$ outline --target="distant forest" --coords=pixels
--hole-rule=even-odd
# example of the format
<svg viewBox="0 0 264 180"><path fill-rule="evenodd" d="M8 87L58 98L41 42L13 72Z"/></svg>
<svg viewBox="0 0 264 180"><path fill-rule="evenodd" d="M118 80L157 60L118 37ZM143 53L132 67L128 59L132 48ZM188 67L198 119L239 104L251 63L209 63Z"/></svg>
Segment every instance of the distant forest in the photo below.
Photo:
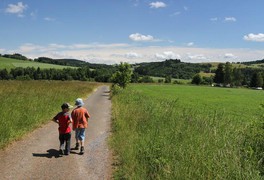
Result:
<svg viewBox="0 0 264 180"><path fill-rule="evenodd" d="M166 60L162 62L141 63L135 66L134 72L139 74L142 75L152 76L161 77L171 76L172 78L181 79L191 79L196 73L203 72L210 72L210 68L213 66L211 64L187 63L181 62L180 60L176 59L175 60L171 59L170 60Z"/></svg>
<svg viewBox="0 0 264 180"><path fill-rule="evenodd" d="M263 87L264 72L264 68L254 68L249 66L259 63L260 67L264 66L264 60L259 60L240 63L239 61L237 64L242 64L249 65L245 68L232 67L232 63L219 63L217 69L212 70L212 64L208 63L188 63L182 62L178 59L169 59L161 62L155 62L131 64L132 71L131 82L136 83L148 83L154 82L153 77L161 78L157 81L159 82L172 83L172 78L173 79L183 79L192 80L192 83L199 85L201 84L208 85L215 83L222 86L236 86ZM30 67L24 68L20 67L14 68L9 71L5 69L0 69L0 80L16 79L33 80L39 80L43 79L50 80L79 80L88 81L107 82L111 82L111 76L118 70L117 65L95 64L74 59L55 59L44 57L40 57L33 60L26 57L20 54L9 54L1 55L3 57L16 59L26 61L33 61L43 63L54 64L58 65L71 66L71 68L59 69L43 69ZM201 72L205 74L210 72L211 76L200 76ZM176 80L173 83L178 83L178 81Z"/></svg>

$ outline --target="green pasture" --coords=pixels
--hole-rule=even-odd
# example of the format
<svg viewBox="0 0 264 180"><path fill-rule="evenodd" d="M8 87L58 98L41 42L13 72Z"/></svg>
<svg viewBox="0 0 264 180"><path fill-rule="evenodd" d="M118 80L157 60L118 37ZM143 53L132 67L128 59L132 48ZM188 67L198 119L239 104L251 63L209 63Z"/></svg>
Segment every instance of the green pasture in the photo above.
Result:
<svg viewBox="0 0 264 180"><path fill-rule="evenodd" d="M114 149L116 160L115 164L116 166L115 179L231 179L261 179L264 171L264 131L263 133L264 92L245 89L235 89L207 87L176 85L130 85L127 89L116 92L117 94L112 97L113 109L113 134L111 140L111 144Z"/></svg>
<svg viewBox="0 0 264 180"><path fill-rule="evenodd" d="M231 64L233 68L263 68L264 63L256 64L249 65L241 64L233 63ZM210 62L211 66L212 64L211 70L216 70L219 64L219 62Z"/></svg>
<svg viewBox="0 0 264 180"><path fill-rule="evenodd" d="M181 79L171 78L171 82L174 83L176 81L180 84L187 84L191 83L191 79ZM151 76L151 77L155 83L158 83L159 80L163 80L163 82L165 82L165 78L163 77L159 77Z"/></svg>
<svg viewBox="0 0 264 180"><path fill-rule="evenodd" d="M74 81L0 81L0 99L1 103L0 114L0 149L4 147L9 143L15 140L19 139L25 134L33 130L43 124L51 120L55 116L57 112L61 111L60 107L62 103L67 102L74 104L75 99L79 97L85 98L100 84L94 83Z"/></svg>
<svg viewBox="0 0 264 180"><path fill-rule="evenodd" d="M262 64L254 64L249 67L258 68L263 68L264 67L264 63L260 63Z"/></svg>
<svg viewBox="0 0 264 180"><path fill-rule="evenodd" d="M29 67L33 67L37 69L38 67L42 69L44 68L45 69L53 68L58 69L69 68L69 66L54 65L52 64L42 63L31 61L27 61L19 60L8 58L0 57L0 69L5 69L9 70L13 68L20 67L24 68Z"/></svg>

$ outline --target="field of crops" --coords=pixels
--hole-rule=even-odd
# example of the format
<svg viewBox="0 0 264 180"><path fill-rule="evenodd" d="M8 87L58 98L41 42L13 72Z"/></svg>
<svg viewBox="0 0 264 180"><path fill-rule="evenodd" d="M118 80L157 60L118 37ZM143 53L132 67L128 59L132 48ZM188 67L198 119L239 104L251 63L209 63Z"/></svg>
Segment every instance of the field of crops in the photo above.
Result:
<svg viewBox="0 0 264 180"><path fill-rule="evenodd" d="M236 89L175 85L132 85L112 97L113 107L113 135L111 139L111 144L115 151L117 171L115 173L116 179L260 179L263 174L264 150L263 116L264 96L263 91L257 91L245 89Z"/></svg>
<svg viewBox="0 0 264 180"><path fill-rule="evenodd" d="M49 64L44 63L34 62L20 60L12 59L8 58L0 57L0 69L4 69L6 68L8 70L12 68L20 67L24 68L29 67L33 67L37 69L38 67L41 68L53 68L58 69L69 68L69 66L65 66Z"/></svg>
<svg viewBox="0 0 264 180"><path fill-rule="evenodd" d="M61 111L60 107L62 103L67 102L74 104L75 99L79 97L87 98L88 94L92 92L100 84L94 83L71 81L66 82L64 81L0 81L0 100L1 104L0 113L0 148L4 147L10 142L17 139L21 138L25 134L30 131L51 120L57 112Z"/></svg>

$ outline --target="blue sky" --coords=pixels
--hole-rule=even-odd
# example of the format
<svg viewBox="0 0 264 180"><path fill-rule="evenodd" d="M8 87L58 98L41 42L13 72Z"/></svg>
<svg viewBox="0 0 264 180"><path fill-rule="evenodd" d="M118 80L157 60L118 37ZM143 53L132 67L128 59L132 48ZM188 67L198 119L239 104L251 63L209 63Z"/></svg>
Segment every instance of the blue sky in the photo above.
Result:
<svg viewBox="0 0 264 180"><path fill-rule="evenodd" d="M146 0L69 0L65 1L59 0L0 0L0 54L20 53L30 58L44 57L57 58L73 58L95 63L115 64L122 62L134 63L162 61L166 59L179 59L184 62L238 62L264 59L264 26L263 22L264 14L263 8L264 4L263 0L182 0L162 0L158 1Z"/></svg>

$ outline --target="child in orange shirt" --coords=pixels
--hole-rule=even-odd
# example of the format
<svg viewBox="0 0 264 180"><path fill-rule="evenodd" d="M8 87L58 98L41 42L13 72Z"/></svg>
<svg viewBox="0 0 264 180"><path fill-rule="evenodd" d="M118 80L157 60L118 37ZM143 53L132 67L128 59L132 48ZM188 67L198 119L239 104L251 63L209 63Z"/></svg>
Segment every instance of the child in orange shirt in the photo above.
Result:
<svg viewBox="0 0 264 180"><path fill-rule="evenodd" d="M75 130L75 135L76 143L75 150L78 150L80 145L81 145L80 151L80 155L84 153L84 146L85 134L85 130L88 126L88 119L90 118L90 114L89 114L87 109L81 106L85 105L84 104L82 99L81 98L77 98L75 104L77 106L72 112L71 114L73 122L73 125L72 125L74 132Z"/></svg>

